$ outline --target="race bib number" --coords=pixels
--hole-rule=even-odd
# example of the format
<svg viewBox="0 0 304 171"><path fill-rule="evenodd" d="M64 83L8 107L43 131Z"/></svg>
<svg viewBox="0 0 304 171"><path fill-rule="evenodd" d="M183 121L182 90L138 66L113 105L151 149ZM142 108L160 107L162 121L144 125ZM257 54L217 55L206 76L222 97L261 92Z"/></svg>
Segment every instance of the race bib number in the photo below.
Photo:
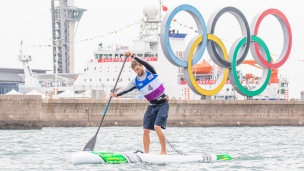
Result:
<svg viewBox="0 0 304 171"><path fill-rule="evenodd" d="M150 91L154 90L153 89L149 84L148 89Z"/></svg>

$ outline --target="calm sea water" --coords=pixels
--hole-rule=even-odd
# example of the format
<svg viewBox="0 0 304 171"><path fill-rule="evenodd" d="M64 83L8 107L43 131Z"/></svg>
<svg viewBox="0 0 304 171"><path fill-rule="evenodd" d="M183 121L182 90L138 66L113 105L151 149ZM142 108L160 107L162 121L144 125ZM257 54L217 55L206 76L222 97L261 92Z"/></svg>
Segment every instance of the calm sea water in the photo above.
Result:
<svg viewBox="0 0 304 171"><path fill-rule="evenodd" d="M41 130L0 130L0 170L173 170L225 170L223 171L241 170L304 170L304 127L223 127L201 128L185 128L169 127L165 132L168 139L175 148L186 153L217 154L225 153L229 154L233 157L233 161L225 161L210 163L184 163L162 164L146 164L148 163L114 165L98 164L74 165L70 162L70 158L73 153L81 150L88 141L95 134L96 128L44 128ZM99 134L95 148L95 150L120 152L130 152L139 149L143 149L142 142L142 127L102 127ZM158 154L160 149L157 137L155 132L151 132L151 153ZM168 154L176 154L173 150L168 149Z"/></svg>

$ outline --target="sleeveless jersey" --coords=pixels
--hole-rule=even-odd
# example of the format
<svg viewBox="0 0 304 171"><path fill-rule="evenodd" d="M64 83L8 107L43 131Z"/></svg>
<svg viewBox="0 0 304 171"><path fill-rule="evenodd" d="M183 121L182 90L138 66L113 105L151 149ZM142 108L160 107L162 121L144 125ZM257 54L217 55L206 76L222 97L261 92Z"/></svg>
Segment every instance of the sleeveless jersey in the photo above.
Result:
<svg viewBox="0 0 304 171"><path fill-rule="evenodd" d="M158 78L158 75L156 74L152 74L150 71L146 70L146 78L143 80L138 80L137 76L135 79L135 83L136 87L148 101L151 101L159 97L163 93L165 89Z"/></svg>

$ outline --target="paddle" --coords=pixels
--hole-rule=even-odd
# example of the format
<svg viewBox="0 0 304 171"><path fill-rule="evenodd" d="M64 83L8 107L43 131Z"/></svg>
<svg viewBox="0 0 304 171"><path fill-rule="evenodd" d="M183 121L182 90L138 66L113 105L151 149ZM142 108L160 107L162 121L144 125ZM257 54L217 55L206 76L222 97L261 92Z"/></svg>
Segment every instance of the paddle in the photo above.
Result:
<svg viewBox="0 0 304 171"><path fill-rule="evenodd" d="M84 151L93 151L94 148L96 143L96 139L100 128L105 116L111 101L112 97L110 97L107 104L106 103L106 108L105 108L103 116L98 128L97 131L94 136L86 145L83 150ZM128 57L129 56L127 56L124 61L119 74L113 89L112 91L115 91L118 81L122 72L124 66Z"/></svg>

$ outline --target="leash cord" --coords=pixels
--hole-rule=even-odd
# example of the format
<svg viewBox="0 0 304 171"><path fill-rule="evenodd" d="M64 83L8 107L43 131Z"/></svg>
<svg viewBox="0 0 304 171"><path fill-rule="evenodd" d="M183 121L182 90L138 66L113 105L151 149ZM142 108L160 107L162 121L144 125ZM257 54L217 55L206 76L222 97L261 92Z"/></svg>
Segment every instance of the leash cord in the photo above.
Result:
<svg viewBox="0 0 304 171"><path fill-rule="evenodd" d="M169 142L167 138L165 138L166 143L172 148L170 149L172 149L177 153L180 155L187 156L189 155L187 154L186 154L178 150Z"/></svg>

